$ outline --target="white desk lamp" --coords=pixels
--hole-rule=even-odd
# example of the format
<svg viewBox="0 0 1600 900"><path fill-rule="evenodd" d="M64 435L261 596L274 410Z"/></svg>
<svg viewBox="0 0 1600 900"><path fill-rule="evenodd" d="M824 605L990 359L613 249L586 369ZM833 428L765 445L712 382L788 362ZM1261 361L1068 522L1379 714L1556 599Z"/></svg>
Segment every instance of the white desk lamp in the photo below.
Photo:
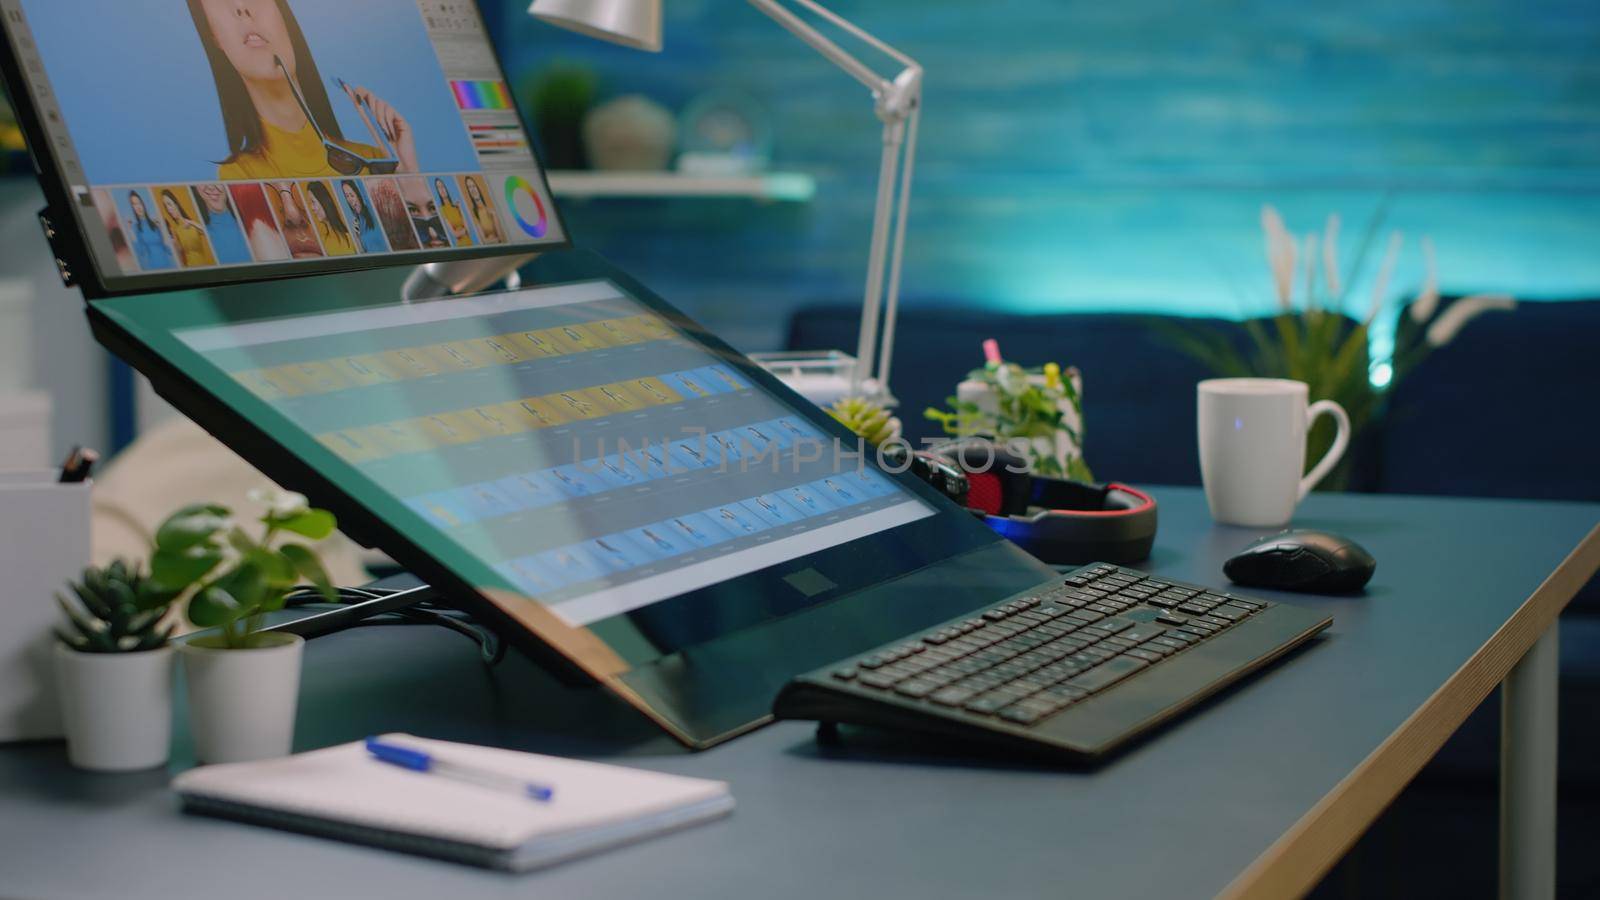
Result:
<svg viewBox="0 0 1600 900"><path fill-rule="evenodd" d="M884 123L883 149L856 361L850 379L850 393L887 396L896 320L908 203L921 107L922 68L912 59L811 0L790 1L903 64L903 70L893 78L883 77L814 28L779 0L748 0L754 6L862 83L871 92L877 117ZM661 50L661 0L533 0L529 15L568 29L630 47L652 51Z"/></svg>

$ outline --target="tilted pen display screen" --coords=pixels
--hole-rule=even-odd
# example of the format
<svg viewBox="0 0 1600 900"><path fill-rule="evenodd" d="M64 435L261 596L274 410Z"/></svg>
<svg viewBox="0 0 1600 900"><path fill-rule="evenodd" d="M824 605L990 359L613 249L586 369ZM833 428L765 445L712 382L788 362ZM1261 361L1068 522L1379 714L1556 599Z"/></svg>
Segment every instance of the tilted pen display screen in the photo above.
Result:
<svg viewBox="0 0 1600 900"><path fill-rule="evenodd" d="M832 441L789 407L609 283L593 281L503 293L182 330L177 337L442 534L505 587L537 599L574 626L585 624L924 518L934 510L872 467L839 456Z"/></svg>

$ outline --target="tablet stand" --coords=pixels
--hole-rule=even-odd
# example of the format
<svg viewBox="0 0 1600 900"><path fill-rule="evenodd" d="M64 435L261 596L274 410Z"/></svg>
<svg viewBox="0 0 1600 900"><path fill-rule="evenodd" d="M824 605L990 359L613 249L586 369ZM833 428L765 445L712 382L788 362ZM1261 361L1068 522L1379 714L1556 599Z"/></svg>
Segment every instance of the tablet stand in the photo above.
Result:
<svg viewBox="0 0 1600 900"><path fill-rule="evenodd" d="M497 283L514 277L517 270L536 259L540 254L532 253L522 255L495 257L454 262L431 263L417 266L407 278L401 290L403 299L408 302L434 299L453 294L466 294L481 291Z"/></svg>

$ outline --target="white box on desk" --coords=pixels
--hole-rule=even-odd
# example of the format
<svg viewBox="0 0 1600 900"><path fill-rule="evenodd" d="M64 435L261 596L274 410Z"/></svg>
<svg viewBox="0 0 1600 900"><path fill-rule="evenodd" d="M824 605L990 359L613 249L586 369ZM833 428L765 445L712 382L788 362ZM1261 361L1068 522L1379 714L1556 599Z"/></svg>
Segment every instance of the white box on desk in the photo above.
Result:
<svg viewBox="0 0 1600 900"><path fill-rule="evenodd" d="M0 473L0 741L62 737L58 702L55 694L52 655L55 628L63 617L53 597L56 592L65 592L68 581L77 579L90 560L90 483L60 484L58 470L27 470Z"/></svg>

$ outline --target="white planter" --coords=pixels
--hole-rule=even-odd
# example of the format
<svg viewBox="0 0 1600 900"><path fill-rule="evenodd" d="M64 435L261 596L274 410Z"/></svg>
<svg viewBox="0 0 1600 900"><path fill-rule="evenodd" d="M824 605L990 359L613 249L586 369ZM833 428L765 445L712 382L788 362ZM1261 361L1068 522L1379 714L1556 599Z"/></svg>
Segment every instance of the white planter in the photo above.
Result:
<svg viewBox="0 0 1600 900"><path fill-rule="evenodd" d="M168 761L171 731L173 654L171 646L134 653L84 653L57 643L55 656L58 687L71 764L80 768L99 771L131 771L161 767Z"/></svg>
<svg viewBox="0 0 1600 900"><path fill-rule="evenodd" d="M189 639L178 646L183 659L189 706L189 719L197 756L202 763L221 763L255 760L288 755L293 739L304 640L296 635L274 634L266 637L273 645L248 649L221 649L196 645Z"/></svg>

